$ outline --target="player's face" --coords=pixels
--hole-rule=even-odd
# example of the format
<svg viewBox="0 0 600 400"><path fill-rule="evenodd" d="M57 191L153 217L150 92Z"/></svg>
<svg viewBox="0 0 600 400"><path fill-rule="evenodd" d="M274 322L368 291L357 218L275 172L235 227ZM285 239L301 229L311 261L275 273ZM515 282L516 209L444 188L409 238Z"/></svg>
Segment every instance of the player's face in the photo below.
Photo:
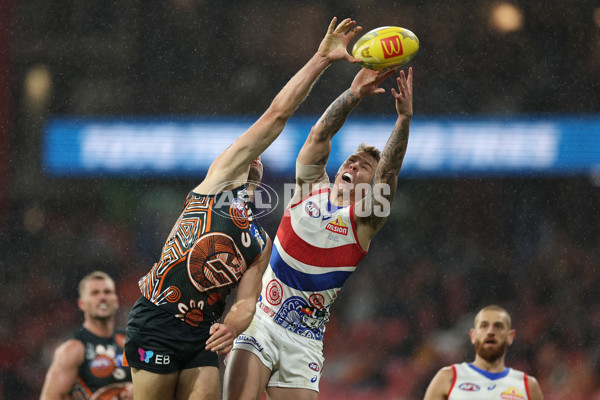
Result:
<svg viewBox="0 0 600 400"><path fill-rule="evenodd" d="M262 179L263 173L263 165L261 160L260 156L251 162L248 175L248 181L251 182L256 182L260 183Z"/></svg>
<svg viewBox="0 0 600 400"><path fill-rule="evenodd" d="M372 180L378 164L377 160L368 153L360 152L351 155L342 165L338 171L335 180L335 184L338 188L338 190L353 190L359 184L370 184Z"/></svg>
<svg viewBox="0 0 600 400"><path fill-rule="evenodd" d="M79 308L90 317L94 319L106 320L114 317L118 308L118 298L116 294L114 282L108 279L91 279L86 282L84 292L79 301Z"/></svg>
<svg viewBox="0 0 600 400"><path fill-rule="evenodd" d="M471 331L471 341L474 346L478 356L491 363L503 357L508 346L512 344L515 335L515 331L510 329L507 313L503 312L490 310L479 312L475 326Z"/></svg>

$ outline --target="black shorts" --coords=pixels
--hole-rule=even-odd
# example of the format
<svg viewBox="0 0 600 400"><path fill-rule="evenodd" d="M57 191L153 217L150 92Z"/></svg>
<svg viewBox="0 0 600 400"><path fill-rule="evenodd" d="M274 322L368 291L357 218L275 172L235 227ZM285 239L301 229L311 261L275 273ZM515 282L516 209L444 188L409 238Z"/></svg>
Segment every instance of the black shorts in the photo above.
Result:
<svg viewBox="0 0 600 400"><path fill-rule="evenodd" d="M156 373L164 374L186 369L207 366L213 366L218 368L218 354L205 350L206 342L210 336L209 332L212 322L200 323L199 327L194 327L176 318L158 307L143 297L140 297L136 302L129 316L126 329L126 342L124 348L126 360L130 367L141 369Z"/></svg>

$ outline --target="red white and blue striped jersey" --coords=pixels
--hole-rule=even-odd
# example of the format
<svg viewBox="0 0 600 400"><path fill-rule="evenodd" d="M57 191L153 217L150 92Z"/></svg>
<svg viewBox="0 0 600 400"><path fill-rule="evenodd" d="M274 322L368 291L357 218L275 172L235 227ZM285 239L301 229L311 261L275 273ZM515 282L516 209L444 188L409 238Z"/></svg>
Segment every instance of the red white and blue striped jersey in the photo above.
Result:
<svg viewBox="0 0 600 400"><path fill-rule="evenodd" d="M448 394L448 400L476 400L480 399L491 400L495 399L502 400L529 400L530 398L527 375L520 371L508 368L501 372L493 373L480 369L469 363L453 364L452 367L454 376L451 388Z"/></svg>
<svg viewBox="0 0 600 400"><path fill-rule="evenodd" d="M315 191L300 201L289 206L285 211L275 238L269 265L263 276L263 287L257 306L257 313L264 313L280 326L302 336L318 340L322 340L329 317L331 305L342 287L366 253L361 247L357 239L354 218L354 205L343 207L334 206L329 201L330 188L327 181L327 187Z"/></svg>

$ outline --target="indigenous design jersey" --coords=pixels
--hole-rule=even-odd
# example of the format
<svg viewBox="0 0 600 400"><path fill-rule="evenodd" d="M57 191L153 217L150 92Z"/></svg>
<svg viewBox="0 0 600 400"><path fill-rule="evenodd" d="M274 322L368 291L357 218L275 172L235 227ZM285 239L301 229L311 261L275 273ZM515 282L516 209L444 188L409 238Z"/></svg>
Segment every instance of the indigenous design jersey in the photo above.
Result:
<svg viewBox="0 0 600 400"><path fill-rule="evenodd" d="M85 348L85 358L83 364L80 366L76 384L71 391L71 399L110 399L117 397L127 382L131 382L130 368L123 366L123 348L125 341L125 334L123 329L116 329L112 337L108 338L98 337L82 327L74 334L73 338L82 342Z"/></svg>
<svg viewBox="0 0 600 400"><path fill-rule="evenodd" d="M339 208L330 204L329 199L330 188L328 187L312 193L300 202L287 208L278 229L269 264L263 276L263 287L257 305L257 313L265 313L277 324L299 335L318 340L322 340L329 317L330 307L347 278L353 273L359 262L367 253L361 248L356 235L353 214L354 206Z"/></svg>
<svg viewBox="0 0 600 400"><path fill-rule="evenodd" d="M239 281L248 267L261 252L265 245L265 233L254 219L254 205L248 200L245 185L235 189L214 195L201 195L191 191L185 202L183 211L164 245L160 259L146 276L140 279L139 284L143 296L164 310L192 326L197 326L202 322L212 322L219 319L224 312L226 298Z"/></svg>
<svg viewBox="0 0 600 400"><path fill-rule="evenodd" d="M507 367L504 372L492 373L480 369L469 363L453 364L452 366L454 376L451 388L448 395L448 400L475 400L479 399L492 400L529 400L530 398L526 374L522 372Z"/></svg>

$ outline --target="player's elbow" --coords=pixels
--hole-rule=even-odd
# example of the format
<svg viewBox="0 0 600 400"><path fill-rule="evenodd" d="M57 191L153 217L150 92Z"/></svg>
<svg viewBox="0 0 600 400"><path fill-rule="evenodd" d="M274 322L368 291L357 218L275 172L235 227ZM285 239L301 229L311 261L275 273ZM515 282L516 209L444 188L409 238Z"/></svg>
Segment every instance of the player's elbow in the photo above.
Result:
<svg viewBox="0 0 600 400"><path fill-rule="evenodd" d="M274 121L285 125L288 119L295 113L296 107L290 107L280 101L277 101L277 97L271 104L265 113L270 117L270 119Z"/></svg>

